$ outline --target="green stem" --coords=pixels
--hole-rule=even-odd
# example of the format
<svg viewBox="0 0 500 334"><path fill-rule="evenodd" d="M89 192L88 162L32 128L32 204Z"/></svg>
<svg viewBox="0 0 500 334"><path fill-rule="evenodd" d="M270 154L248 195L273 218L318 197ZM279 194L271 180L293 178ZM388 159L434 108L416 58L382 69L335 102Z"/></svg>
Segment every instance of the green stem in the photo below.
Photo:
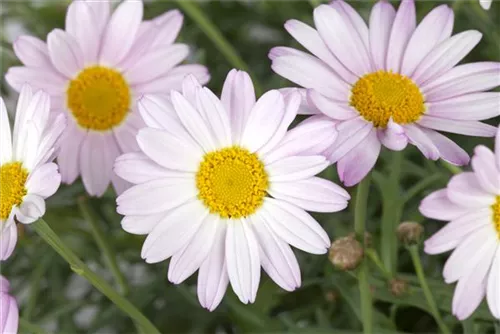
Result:
<svg viewBox="0 0 500 334"><path fill-rule="evenodd" d="M397 269L397 255L398 247L397 238L395 238L395 233L401 218L402 212L402 207L400 199L400 192L399 187L403 157L403 152L394 152L391 167L390 176L384 188L386 195L383 199L383 206L381 232L381 257L386 269L394 275Z"/></svg>
<svg viewBox="0 0 500 334"><path fill-rule="evenodd" d="M320 4L321 6L321 1L319 0L309 0L310 3L313 8L315 8L319 6Z"/></svg>
<svg viewBox="0 0 500 334"><path fill-rule="evenodd" d="M375 249L371 248L367 249L365 249L365 253L368 258L372 261L380 272L387 280L391 280L393 278L392 274L388 271L386 269L380 259Z"/></svg>
<svg viewBox="0 0 500 334"><path fill-rule="evenodd" d="M249 72L249 67L242 59L236 50L228 41L217 27L203 11L201 10L196 2L184 0L176 0L179 7L197 23L200 28L215 45L233 67ZM253 75L252 77L255 89L259 95L261 91L260 86Z"/></svg>
<svg viewBox="0 0 500 334"><path fill-rule="evenodd" d="M373 333L372 297L368 281L368 264L365 258L362 262L358 270L358 280L360 293L361 307L361 313L363 325L363 331L365 334L369 334ZM364 247L365 237L365 227L367 215L367 205L370 186L370 174L358 185L355 206L355 213L354 220L356 237L361 241Z"/></svg>
<svg viewBox="0 0 500 334"><path fill-rule="evenodd" d="M33 324L26 320L22 318L19 318L19 332L22 333L42 334L48 333L47 332L47 331L37 325Z"/></svg>
<svg viewBox="0 0 500 334"><path fill-rule="evenodd" d="M463 321L462 320L463 333L466 334L474 334L475 332L474 326L474 322L472 318L470 318Z"/></svg>
<svg viewBox="0 0 500 334"><path fill-rule="evenodd" d="M114 251L108 242L109 238L105 238L105 234L98 221L99 219L90 206L88 200L84 197L80 197L78 200L78 205L84 219L90 224L92 233L100 250L103 255L105 263L110 270L115 279L115 280L119 287L122 295L126 295L128 292L128 286L125 278L118 265Z"/></svg>
<svg viewBox="0 0 500 334"><path fill-rule="evenodd" d="M433 184L437 181L442 177L442 175L438 173L439 174L434 174L422 179L422 180L415 184L414 186L407 190L401 201L403 205L410 201L411 199L417 195L422 191Z"/></svg>
<svg viewBox="0 0 500 334"><path fill-rule="evenodd" d="M414 266L415 270L428 305L430 310L436 321L440 329L443 334L452 334L448 328L444 322L439 311L436 303L428 285L422 265L419 254L417 245L413 245L408 247Z"/></svg>
<svg viewBox="0 0 500 334"><path fill-rule="evenodd" d="M443 160L440 160L441 165L447 169L453 174L459 174L463 172L461 168L457 166L451 164Z"/></svg>
<svg viewBox="0 0 500 334"><path fill-rule="evenodd" d="M61 257L67 261L73 271L86 279L96 288L114 303L119 308L137 323L147 334L161 334L158 330L133 304L113 289L104 279L88 268L85 264L59 237L43 219L39 219L36 223L32 224L34 229Z"/></svg>

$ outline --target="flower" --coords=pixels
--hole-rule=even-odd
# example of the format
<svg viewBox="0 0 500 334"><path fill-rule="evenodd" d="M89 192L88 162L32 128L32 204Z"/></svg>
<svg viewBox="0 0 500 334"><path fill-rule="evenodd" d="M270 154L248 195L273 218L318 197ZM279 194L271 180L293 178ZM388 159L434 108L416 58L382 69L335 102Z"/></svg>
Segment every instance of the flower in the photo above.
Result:
<svg viewBox="0 0 500 334"><path fill-rule="evenodd" d="M458 282L453 299L452 310L458 319L462 320L470 316L479 305L486 294L491 313L500 320L500 126L496 138L496 153L484 146L477 146L471 162L473 171L462 173L453 177L448 184L447 188L432 193L422 201L420 208L421 213L428 218L451 222L425 242L425 252L429 254L438 254L455 249L444 266L443 275L446 283Z"/></svg>
<svg viewBox="0 0 500 334"><path fill-rule="evenodd" d="M66 119L63 114L55 115L49 113L50 99L46 93L39 91L33 94L31 88L25 85L22 89L17 106L14 128L12 137L6 108L3 99L0 97L0 116L1 120L0 129L0 260L6 260L12 253L17 241L17 229L15 220L28 225L45 214L45 199L53 195L59 187L61 180L57 165L51 162L56 152L56 144L66 125Z"/></svg>
<svg viewBox="0 0 500 334"><path fill-rule="evenodd" d="M313 254L325 254L330 246L329 237L319 224L305 210L320 212L335 212L346 208L349 195L345 190L331 182L314 176L327 167L328 163L323 156L298 155L321 140L302 129L286 130L295 117L301 101L300 94L293 91L284 96L276 90L269 91L256 101L253 85L247 73L232 70L226 79L220 100L208 89L200 86L192 75L185 80L182 93L172 91L170 100L154 96L146 96L139 103L139 109L149 128L141 129L136 139L142 152L125 154L117 159L115 170L118 175L128 181L136 184L117 198L117 212L123 214L122 227L131 234L148 234L142 249L142 257L149 263L156 263L171 257L167 279L176 284L180 283L198 270L198 298L203 307L212 310L219 305L229 282L242 303L254 302L258 288L261 266L277 284L289 292L301 285L299 265L289 245Z"/></svg>
<svg viewBox="0 0 500 334"><path fill-rule="evenodd" d="M500 62L481 62L456 66L474 47L481 38L481 33L471 30L451 36L454 18L452 10L445 5L434 8L417 27L414 0L403 0L397 13L388 1L380 1L373 8L368 26L349 4L341 0L337 0L328 5L321 5L314 10L315 29L297 20L291 20L285 23L286 30L313 55L287 47L275 47L270 52L273 71L308 90L304 94L311 105L317 108L317 112L337 121L338 139L325 153L331 163L336 163L341 180L348 186L355 185L367 175L377 161L382 145L393 151L403 150L409 143L417 146L428 159L436 160L441 158L455 165L463 165L469 162L469 155L451 140L435 130L472 136L493 137L496 129L479 121L500 115L498 104L500 96L498 92L483 92L500 85Z"/></svg>
<svg viewBox="0 0 500 334"><path fill-rule="evenodd" d="M183 16L178 10L172 10L150 21L143 21L143 2L128 0L120 4L111 15L109 1L75 1L68 7L65 31L57 29L48 34L46 43L34 37L22 36L14 44L14 51L25 66L10 68L6 76L10 85L18 90L24 82L48 92L52 98L52 107L55 112L63 111L68 114L68 127L64 134L58 159L63 183L73 183L80 174L86 190L92 196L102 196L111 181L118 194L129 185L112 173L112 167L115 159L122 153L138 150L135 136L144 123L136 109L136 99L145 93L166 92L170 89L181 87L182 79L191 72L203 83L209 80L208 70L202 65L179 65L189 54L188 45L173 43L182 26Z"/></svg>
<svg viewBox="0 0 500 334"><path fill-rule="evenodd" d="M19 313L17 304L16 299L9 295L10 285L7 279L0 274L0 333L5 334L16 334L18 329Z"/></svg>
<svg viewBox="0 0 500 334"><path fill-rule="evenodd" d="M482 8L486 10L489 10L491 6L492 2L492 0L479 0L479 2Z"/></svg>

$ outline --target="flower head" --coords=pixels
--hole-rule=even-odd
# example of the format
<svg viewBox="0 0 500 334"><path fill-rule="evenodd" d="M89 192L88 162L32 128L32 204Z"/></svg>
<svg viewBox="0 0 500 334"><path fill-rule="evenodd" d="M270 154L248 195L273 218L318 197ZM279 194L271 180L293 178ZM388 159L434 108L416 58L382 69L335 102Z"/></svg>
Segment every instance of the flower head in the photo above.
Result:
<svg viewBox="0 0 500 334"><path fill-rule="evenodd" d="M14 334L18 332L19 313L17 303L14 297L9 294L10 286L8 280L4 277L0 275L0 333L10 334Z"/></svg>
<svg viewBox="0 0 500 334"><path fill-rule="evenodd" d="M145 96L139 103L139 109L148 127L139 131L137 139L141 152L125 154L117 159L114 170L121 177L135 185L118 197L118 212L126 216L122 221L122 227L131 234L148 234L142 249L142 257L149 263L159 262L171 257L168 274L169 281L179 284L198 270L198 295L201 305L210 310L215 309L222 299L229 282L242 302L246 303L255 301L262 266L272 279L285 290L293 290L301 284L300 269L290 245L312 254L325 254L330 244L328 236L319 224L305 210L320 212L334 212L346 208L349 197L347 192L333 183L314 176L329 165L323 156L299 154L320 141L309 133L316 123L286 132L295 117L301 101L299 93L291 91L285 96L275 90L266 93L256 101L253 85L247 73L232 70L227 77L220 100L209 89L200 86L192 75L184 81L182 94L173 90L170 99L154 96Z"/></svg>
<svg viewBox="0 0 500 334"><path fill-rule="evenodd" d="M56 144L66 125L66 119L63 114L55 115L49 113L50 99L46 93L39 91L33 94L31 88L26 85L22 88L18 103L13 131L11 132L7 111L3 99L0 98L0 247L0 260L6 260L11 254L17 241L17 231L15 220L27 224L34 222L45 213L45 199L53 195L59 187L61 180L57 165L51 162L56 154Z"/></svg>
<svg viewBox="0 0 500 334"><path fill-rule="evenodd" d="M324 153L332 163L338 163L339 176L346 186L351 186L363 179L376 163L382 146L395 151L403 150L409 143L415 145L429 159L436 160L440 158L458 166L469 163L469 155L455 143L436 131L442 131L472 136L493 137L496 129L479 121L500 115L498 104L500 97L499 92L483 92L500 85L500 62L482 62L456 66L475 46L481 40L481 33L471 30L452 36L454 16L452 10L445 5L434 8L417 27L414 0L403 0L397 12L388 1L381 0L373 7L368 26L350 5L341 0L335 0L329 5L321 5L314 10L315 29L297 20L290 20L285 25L286 30L313 55L287 47L276 47L271 50L272 68L278 74L307 89L304 93L310 106L317 108L316 112L336 121L336 127L339 133L336 141ZM315 113L310 107L305 113Z"/></svg>
<svg viewBox="0 0 500 334"><path fill-rule="evenodd" d="M423 215L430 218L445 221L451 221L447 225L425 242L425 251L429 254L438 254L455 249L444 266L443 276L447 283L458 282L453 299L452 311L461 320L469 317L478 306L486 294L491 313L500 320L500 138L500 126L496 138L496 149L495 154L485 146L477 146L472 161L473 172L465 172L453 177L446 188L432 193L421 202L420 210Z"/></svg>
<svg viewBox="0 0 500 334"><path fill-rule="evenodd" d="M492 4L492 0L479 0L479 2L482 8L486 10L489 10Z"/></svg>
<svg viewBox="0 0 500 334"><path fill-rule="evenodd" d="M175 9L149 21L143 21L143 2L135 0L125 0L111 14L111 1L79 1L72 2L67 11L65 30L56 29L47 35L47 43L33 37L22 36L14 44L14 51L25 66L10 68L6 76L10 85L18 90L24 82L30 83L33 87L47 91L52 96L52 109L56 112L63 111L68 114L68 127L64 134L58 159L63 182L72 184L80 174L88 194L102 196L111 181L118 192L124 191L128 184L112 173L113 162L121 153L139 150L134 136L144 123L136 108L136 99L146 93L167 92L171 89L180 88L182 79L191 72L203 83L208 82L209 76L206 68L199 65L179 65L189 54L188 45L174 43L182 25L183 15Z"/></svg>

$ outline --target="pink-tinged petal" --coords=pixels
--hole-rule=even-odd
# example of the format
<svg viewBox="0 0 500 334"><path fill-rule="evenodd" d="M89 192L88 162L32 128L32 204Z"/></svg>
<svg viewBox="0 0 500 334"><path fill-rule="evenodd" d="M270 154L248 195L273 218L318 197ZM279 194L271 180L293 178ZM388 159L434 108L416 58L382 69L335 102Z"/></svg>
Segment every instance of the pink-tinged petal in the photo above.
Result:
<svg viewBox="0 0 500 334"><path fill-rule="evenodd" d="M133 86L152 81L153 80L159 77L167 75L170 70L184 60L189 55L189 49L187 45L183 44L173 44L152 50L142 57L124 73L125 77Z"/></svg>
<svg viewBox="0 0 500 334"><path fill-rule="evenodd" d="M8 291L2 292L0 294L0 333L5 334L14 334L18 333L19 310L15 298L9 295ZM2 277L2 281L0 284L7 285L6 289L8 290L8 283L6 279Z"/></svg>
<svg viewBox="0 0 500 334"><path fill-rule="evenodd" d="M137 136L137 140L140 148L149 158L164 167L176 170L190 172L196 172L204 154L203 150L196 143L181 140L165 131L151 128L145 128L140 130Z"/></svg>
<svg viewBox="0 0 500 334"><path fill-rule="evenodd" d="M300 180L309 178L323 171L329 164L323 156L291 156L286 158L281 159L266 166L266 170L269 175L269 181L274 182L283 182Z"/></svg>
<svg viewBox="0 0 500 334"><path fill-rule="evenodd" d="M241 137L245 128L249 116L256 102L256 98L253 84L251 78L246 72L233 69L228 73L223 86L221 96L221 102L229 116L231 124L232 136L232 140L236 143L240 142Z"/></svg>
<svg viewBox="0 0 500 334"><path fill-rule="evenodd" d="M197 293L199 301L202 306L212 312L220 303L226 291L229 281L226 264L225 256L226 223L227 222L223 221L216 234L210 253L201 266L198 274Z"/></svg>
<svg viewBox="0 0 500 334"><path fill-rule="evenodd" d="M466 172L453 176L447 187L447 194L449 199L456 204L466 208L478 208L491 207L495 202L495 196L487 192L481 187L475 174L471 172Z"/></svg>
<svg viewBox="0 0 500 334"><path fill-rule="evenodd" d="M494 0L479 0L479 2L482 8L486 10L489 10L493 1ZM498 319L498 316L497 317Z"/></svg>
<svg viewBox="0 0 500 334"><path fill-rule="evenodd" d="M284 241L292 246L312 254L325 254L330 244L330 240L327 234L314 218L305 211L291 204L278 200L266 197L263 205L260 214L270 228Z"/></svg>
<svg viewBox="0 0 500 334"><path fill-rule="evenodd" d="M183 16L181 12L177 10L171 10L152 20L156 26L156 35L154 41L152 45L154 47L164 45L169 45L173 43L177 37L181 29L183 22Z"/></svg>
<svg viewBox="0 0 500 334"><path fill-rule="evenodd" d="M65 93L67 83L67 79L65 78L54 70L43 68L19 67L10 67L7 72L5 77L6 81L17 91L20 91L23 85L27 83L35 90L42 89L51 95L60 95Z"/></svg>
<svg viewBox="0 0 500 334"><path fill-rule="evenodd" d="M345 68L345 66L336 58L323 41L315 29L300 21L296 20L290 20L285 23L285 28L290 34L296 40L309 51L324 62L333 69L336 74L346 82L352 84L357 80L357 76Z"/></svg>
<svg viewBox="0 0 500 334"><path fill-rule="evenodd" d="M227 228L225 246L227 269L231 285L233 290L243 304L253 303L255 300L260 279L260 269L259 246L254 233L250 227L250 222L243 219L237 220L232 219L227 221Z"/></svg>
<svg viewBox="0 0 500 334"><path fill-rule="evenodd" d="M67 11L65 27L67 33L74 37L81 49L83 56L83 62L87 64L91 64L96 62L101 40L101 28L96 21L96 17L91 7L85 1L74 1L69 6Z"/></svg>
<svg viewBox="0 0 500 334"><path fill-rule="evenodd" d="M124 192L130 188L133 184L123 179L114 173L112 173L111 176L111 183L115 192L116 195L119 196Z"/></svg>
<svg viewBox="0 0 500 334"><path fill-rule="evenodd" d="M403 0L400 5L395 17L392 27L388 45L386 63L386 69L397 73L400 72L403 59L408 43L416 28L416 15L415 4L413 0Z"/></svg>
<svg viewBox="0 0 500 334"><path fill-rule="evenodd" d="M44 215L46 209L46 205L44 199L40 196L33 194L29 194L23 197L23 201L19 207L16 213L16 219L21 223L26 224L30 224L34 222Z"/></svg>
<svg viewBox="0 0 500 334"><path fill-rule="evenodd" d="M270 164L282 158L297 155L320 155L328 148L332 146L337 137L336 122L324 116L314 116L307 119L289 131L287 133L281 142L272 150L263 156L263 160L266 164Z"/></svg>
<svg viewBox="0 0 500 334"><path fill-rule="evenodd" d="M196 200L192 200L169 211L162 221L158 223L146 239L142 247L141 256L148 263L155 263L164 261L183 248L195 234L209 213L200 201Z"/></svg>
<svg viewBox="0 0 500 334"><path fill-rule="evenodd" d="M421 90L426 97L427 102L441 101L450 98L459 96L470 93L485 91L500 86L500 63L496 62L479 62L467 64L457 66L444 74L422 85Z"/></svg>
<svg viewBox="0 0 500 334"><path fill-rule="evenodd" d="M60 142L60 150L58 154L57 160L63 183L70 184L74 182L80 173L80 152L82 144L85 139L87 134L76 125L73 120L70 120L67 127L62 136Z"/></svg>
<svg viewBox="0 0 500 334"><path fill-rule="evenodd" d="M289 55L278 57L274 59L271 66L274 72L287 79L303 87L314 89L324 95L339 101L348 101L349 91L349 85L339 79L333 71L324 63L316 58L305 53L299 55Z"/></svg>
<svg viewBox="0 0 500 334"><path fill-rule="evenodd" d="M35 194L44 198L50 197L56 192L59 187L61 180L61 176L58 171L58 166L54 163L47 163L36 168L29 176L25 186L28 190L29 193Z"/></svg>
<svg viewBox="0 0 500 334"><path fill-rule="evenodd" d="M48 162L52 162L55 158L60 148L60 139L67 125L67 119L65 114L56 112L50 115L49 119L48 124L45 128L38 148L38 156L34 165L35 167Z"/></svg>
<svg viewBox="0 0 500 334"><path fill-rule="evenodd" d="M14 250L17 242L17 227L14 221L9 224L6 220L5 222L0 222L1 225L0 230L0 261L5 261L10 257Z"/></svg>
<svg viewBox="0 0 500 334"><path fill-rule="evenodd" d="M418 85L420 85L439 76L452 68L466 56L479 42L482 37L481 33L474 30L469 30L455 35L440 44L435 48L422 60L413 73L412 78Z"/></svg>
<svg viewBox="0 0 500 334"><path fill-rule="evenodd" d="M117 65L127 54L131 48L143 17L143 5L142 1L126 0L120 4L114 12L109 21L102 41L102 45L100 55L100 63L110 66Z"/></svg>
<svg viewBox="0 0 500 334"><path fill-rule="evenodd" d="M301 285L301 276L299 264L290 246L275 234L266 221L261 216L256 214L251 217L251 225L256 235L260 248L259 256L262 267L271 278L275 282L281 287L287 291L293 291Z"/></svg>
<svg viewBox="0 0 500 334"><path fill-rule="evenodd" d="M454 18L453 10L446 5L441 5L432 10L429 14L427 14L418 26L409 41L404 56L401 69L401 73L407 76L411 76L416 68L424 58L434 48L442 42L450 37L452 33Z"/></svg>
<svg viewBox="0 0 500 334"><path fill-rule="evenodd" d="M252 152L256 152L268 143L279 127L285 115L285 103L282 94L275 90L271 90L266 93L256 102L249 115L240 140L241 145Z"/></svg>
<svg viewBox="0 0 500 334"><path fill-rule="evenodd" d="M118 145L120 152L132 152L139 151L139 147L136 140L136 136L138 132L141 128L145 127L145 124L141 117L137 112L133 112L133 113L129 115L126 122L122 124L119 128L115 128L113 132L114 138Z"/></svg>
<svg viewBox="0 0 500 334"><path fill-rule="evenodd" d="M49 53L53 66L62 74L68 78L72 78L83 68L83 53L75 38L62 30L56 29L48 34L47 39L47 44Z"/></svg>
<svg viewBox="0 0 500 334"><path fill-rule="evenodd" d="M469 94L435 102L428 103L426 113L427 115L458 120L483 120L500 116L500 93L496 92L487 92L483 93L477 93Z"/></svg>
<svg viewBox="0 0 500 334"><path fill-rule="evenodd" d="M425 197L422 201L419 207L419 210L421 214L428 218L444 221L448 221L456 219L462 216L471 211L471 209L462 206L454 203L448 198L448 192L446 188L434 192Z"/></svg>
<svg viewBox="0 0 500 334"><path fill-rule="evenodd" d="M372 128L369 134L365 138L365 139L352 149L338 161L337 168L340 180L344 183L345 186L350 187L355 185L361 181L373 168L379 156L381 148L381 144L377 136L377 132L375 128Z"/></svg>
<svg viewBox="0 0 500 334"><path fill-rule="evenodd" d="M494 256L493 262L491 266L490 272L488 276L487 283L487 300L489 308L494 317L500 319L500 266L500 248L499 246L496 253Z"/></svg>
<svg viewBox="0 0 500 334"><path fill-rule="evenodd" d="M214 93L205 87L197 89L196 98L198 109L204 118L206 122L210 127L212 135L214 138L218 147L225 147L230 146L232 142L231 137L231 128L229 116L221 102Z"/></svg>
<svg viewBox="0 0 500 334"><path fill-rule="evenodd" d="M353 26L349 18L343 15L343 13L335 9L331 6L325 5L320 5L314 11L314 22L320 36L331 51L350 71L359 76L361 76L371 71L371 66L370 59L365 41L362 39L357 31L353 31Z"/></svg>
<svg viewBox="0 0 500 334"><path fill-rule="evenodd" d="M301 97L301 103L297 112L297 114L302 115L315 115L320 114L320 111L314 106L310 103L308 102L307 95L307 90L303 88L288 87L286 88L281 88L277 90L285 97L286 100L288 94L290 94L298 91L300 93Z"/></svg>
<svg viewBox="0 0 500 334"><path fill-rule="evenodd" d="M31 86L27 84L25 84L21 87L16 109L14 125L13 134L13 146L14 148L18 146L17 142L20 140L19 134L24 126L27 124L27 116L26 112L33 98L33 92ZM6 129L1 131L5 133ZM8 122L2 124L9 124ZM17 155L18 153L14 153Z"/></svg>
<svg viewBox="0 0 500 334"><path fill-rule="evenodd" d="M333 145L326 153L328 159L332 164L338 161L365 139L370 133L373 128L372 124L364 120L360 117L337 124L338 136Z"/></svg>
<svg viewBox="0 0 500 334"><path fill-rule="evenodd" d="M401 151L407 147L408 141L408 137L406 136L404 128L400 125L396 123L390 118L386 128L377 130L377 136L381 143L383 145L389 149L395 151Z"/></svg>
<svg viewBox="0 0 500 334"><path fill-rule="evenodd" d="M209 254L217 234L217 230L220 226L219 217L215 215L208 215L205 219L196 233L184 248L172 256L169 266L168 273L168 280L175 284L181 283L189 277L197 270L198 270Z"/></svg>
<svg viewBox="0 0 500 334"><path fill-rule="evenodd" d="M275 47L270 50L268 56L270 60L274 60L279 57L288 56L302 56L306 54L308 55L308 54L296 49L288 47Z"/></svg>
<svg viewBox="0 0 500 334"><path fill-rule="evenodd" d="M342 103L334 101L324 96L315 90L309 89L307 91L307 95L308 101L318 109L324 114L329 117L335 120L348 120L358 116L358 113L349 106L348 103Z"/></svg>
<svg viewBox="0 0 500 334"><path fill-rule="evenodd" d="M471 316L473 312L477 309L485 296L486 290L487 275L497 247L491 247L467 276L460 279L454 294L452 305L452 313L461 321L466 319Z"/></svg>
<svg viewBox="0 0 500 334"><path fill-rule="evenodd" d="M496 245L498 243L493 225L485 225L477 229L462 240L448 259L443 270L443 275L445 282L449 284L468 276L483 257L489 254L491 260L491 251ZM467 262L463 260L467 258Z"/></svg>
<svg viewBox="0 0 500 334"><path fill-rule="evenodd" d="M143 21L140 25L135 37L135 41L127 54L120 62L116 67L124 71L128 70L129 68L133 66L151 51L153 51L152 45L155 39L155 31L156 31L154 23L149 21Z"/></svg>
<svg viewBox="0 0 500 334"><path fill-rule="evenodd" d="M354 8L345 1L341 0L334 0L329 4L336 9L341 16L343 16L345 23L349 25L348 30L355 31L361 40L367 53L369 50L369 32L368 27L363 19ZM370 58L368 54L368 59Z"/></svg>
<svg viewBox="0 0 500 334"><path fill-rule="evenodd" d="M425 247L424 249L427 254L438 254L450 251L455 248L466 238L472 233L488 224L491 224L491 212L487 209L482 209L480 210L475 210L471 212L463 213L440 230L431 237L425 241Z"/></svg>
<svg viewBox="0 0 500 334"><path fill-rule="evenodd" d="M43 68L52 67L47 46L43 41L35 37L29 36L20 36L13 44L13 48L16 55L21 61L25 65L31 67L41 67Z"/></svg>
<svg viewBox="0 0 500 334"><path fill-rule="evenodd" d="M200 84L196 79L196 77L192 75L188 75L184 80L182 83L182 95L189 101L194 101L193 103L199 110L200 106L198 102L197 104L196 97L198 93L198 89L203 88ZM207 122L206 115L200 111L200 112Z"/></svg>
<svg viewBox="0 0 500 334"><path fill-rule="evenodd" d="M496 159L494 153L488 148L484 146L480 145L475 148L475 153L472 159L472 167L479 183L483 189L495 195L500 193L500 170L496 164Z"/></svg>
<svg viewBox="0 0 500 334"><path fill-rule="evenodd" d="M450 139L443 135L433 130L430 130L425 128L421 128L421 129L433 143L439 152L441 159L442 159L454 165L462 166L468 164L470 160L468 153L458 145Z"/></svg>
<svg viewBox="0 0 500 334"><path fill-rule="evenodd" d="M120 153L117 145L112 135L108 134L101 134L93 132L89 132L81 145L80 155L79 159L82 178L83 183L87 192L92 196L101 197L108 187L111 180L111 176L114 162Z"/></svg>
<svg viewBox="0 0 500 334"><path fill-rule="evenodd" d="M274 198L283 200L308 211L319 212L337 212L346 209L350 196L344 189L330 181L317 177L313 177L308 179L291 182L273 182L270 187L269 192Z"/></svg>
<svg viewBox="0 0 500 334"><path fill-rule="evenodd" d="M162 213L147 215L137 215L139 216L129 215L124 217L121 222L121 227L127 232L132 234L141 235L146 235L152 232L152 231L161 220L166 216L167 212L160 212Z"/></svg>
<svg viewBox="0 0 500 334"><path fill-rule="evenodd" d="M498 169L500 170L500 126L499 126L496 134L495 147L496 162L497 164Z"/></svg>
<svg viewBox="0 0 500 334"><path fill-rule="evenodd" d="M438 160L440 156L440 153L438 149L434 144L432 140L424 133L421 127L417 125L411 124L404 125L405 133L409 140L409 142L417 147L427 159L434 160Z"/></svg>
<svg viewBox="0 0 500 334"><path fill-rule="evenodd" d="M178 117L189 133L204 150L206 153L216 148L215 138L211 133L200 113L193 106L183 95L176 91L171 91L171 100Z"/></svg>
<svg viewBox="0 0 500 334"><path fill-rule="evenodd" d="M423 115L417 123L421 126L440 131L465 135L471 136L486 137L494 137L496 133L496 128L490 125L476 121L465 121L449 119L438 117L431 116L427 115Z"/></svg>
<svg viewBox="0 0 500 334"><path fill-rule="evenodd" d="M186 76L190 74L194 75L201 84L205 84L211 79L207 68L204 66L196 64L186 64L177 66L167 73L167 75L145 83L133 86L135 91L141 94L165 93L173 89L180 90L182 87L182 83Z"/></svg>
<svg viewBox="0 0 500 334"><path fill-rule="evenodd" d="M378 1L374 6L371 12L369 24L370 27L369 31L370 37L370 51L376 69L381 70L386 69L386 65L387 51L392 27L396 13L396 12L392 5L387 1Z"/></svg>
<svg viewBox="0 0 500 334"><path fill-rule="evenodd" d="M101 0L97 1L91 0L84 0L85 2L92 10L95 22L100 32L99 36L102 36L104 30L108 22L110 16L111 8L111 2L108 0Z"/></svg>
<svg viewBox="0 0 500 334"><path fill-rule="evenodd" d="M7 110L3 98L0 97L0 150L1 148L0 155L0 164L4 164L4 163L12 160L12 138L10 125Z"/></svg>

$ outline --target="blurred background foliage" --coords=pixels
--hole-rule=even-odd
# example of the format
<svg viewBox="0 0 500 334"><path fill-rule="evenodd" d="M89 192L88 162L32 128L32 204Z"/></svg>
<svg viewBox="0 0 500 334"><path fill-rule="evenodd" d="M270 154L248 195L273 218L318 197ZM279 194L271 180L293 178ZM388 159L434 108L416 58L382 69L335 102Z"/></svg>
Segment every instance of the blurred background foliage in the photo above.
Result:
<svg viewBox="0 0 500 334"><path fill-rule="evenodd" d="M139 258L143 237L126 234L120 227L120 218L115 211L115 194L110 189L103 199L86 199L81 183L65 186L49 201L45 219L84 262L125 294L163 333L270 333L357 333L361 331L359 292L355 272L342 272L333 268L326 256L315 256L296 251L301 266L303 281L302 287L291 293L284 292L264 274L255 305L242 305L230 288L218 309L211 313L200 307L196 295L196 274L182 285L174 286L166 280L167 262L148 266ZM426 161L414 147L410 147L402 154L384 151L375 171L369 197L367 229L373 235L369 252L369 280L374 299L374 321L376 333L437 333L438 327L420 287L409 252L397 242L394 230L399 222L409 220L423 223L426 238L441 227L442 223L425 220L416 209L424 195L445 185L455 170L439 162ZM0 270L11 280L13 292L21 305L21 333L135 333L133 322L80 276L28 227L22 233L15 254ZM312 24L312 5L321 1L217 1L192 3L157 0L145 2L145 18L151 18L170 9L197 8L202 18L208 19L237 52L263 91L291 85L271 71L267 52L275 45L299 47L283 28L284 21L293 18ZM67 1L1 0L0 20L2 92L11 111L17 97L2 78L9 66L20 65L12 50L12 41L21 34L35 35L45 40L47 33L55 28L63 28ZM500 61L500 1L495 1L489 12L483 11L476 0L464 1L457 0L446 3L455 9L455 32L476 28L483 33L483 39L465 61ZM461 323L451 314L451 300L454 287L444 283L440 275L447 255L428 257L419 250L426 277L445 323L455 333L495 333L495 322L484 302L469 321ZM212 76L209 87L219 94L226 74L234 66L206 33L208 29L186 13L180 40L191 45L193 52L189 61L207 64ZM82 217L81 206L90 210L98 227L106 237L120 269L126 278L126 285L117 285L108 267L108 262L99 248L89 223ZM349 235L353 230L353 200L349 208L341 213L315 215L333 239ZM492 140L453 136L470 154L479 143L492 147ZM419 20L442 1L416 1ZM376 263L389 250L397 260L397 267L381 269ZM349 2L367 19L374 1ZM335 169L330 166L322 176L338 181ZM497 119L490 124L499 124Z"/></svg>

